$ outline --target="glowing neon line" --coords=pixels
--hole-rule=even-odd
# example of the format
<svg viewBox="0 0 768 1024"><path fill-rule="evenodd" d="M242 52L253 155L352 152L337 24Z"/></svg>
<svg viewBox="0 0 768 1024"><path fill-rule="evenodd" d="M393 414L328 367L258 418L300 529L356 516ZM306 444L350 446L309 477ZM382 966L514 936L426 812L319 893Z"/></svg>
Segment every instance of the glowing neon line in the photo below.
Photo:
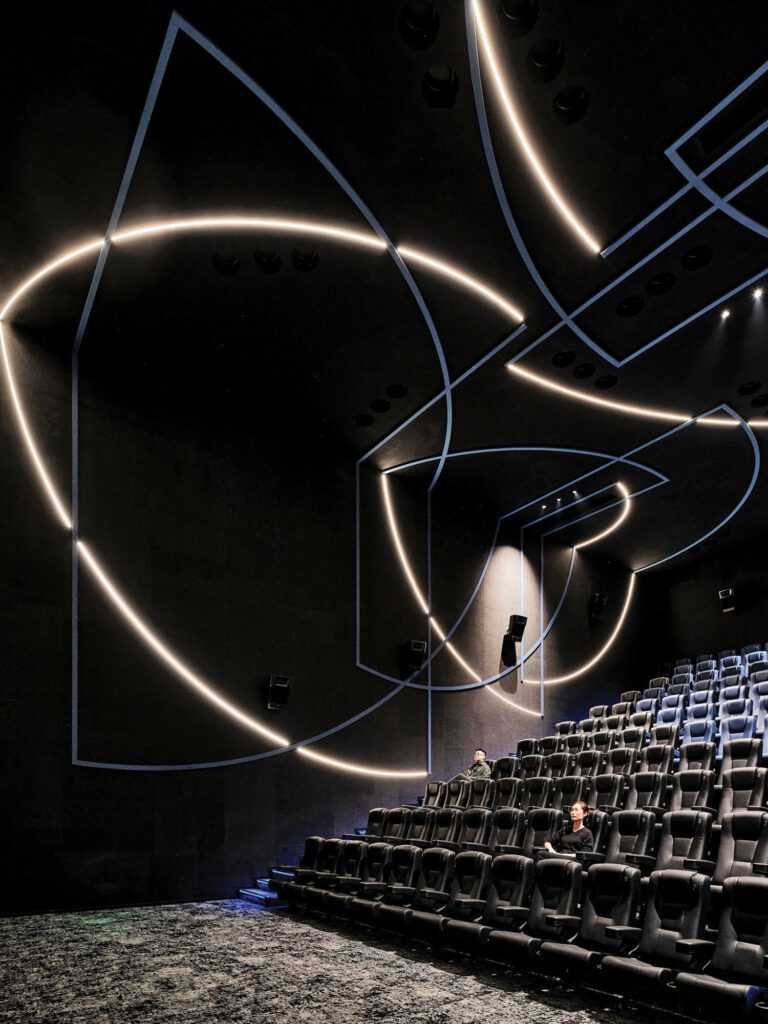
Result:
<svg viewBox="0 0 768 1024"><path fill-rule="evenodd" d="M153 630L147 625L117 588L104 568L85 542L78 541L77 546L83 561L96 581L119 613L133 630L158 656L170 668L202 696L240 724L277 744L286 745L290 743L287 737L266 728L255 719L243 712L234 704L223 697L171 651Z"/></svg>
<svg viewBox="0 0 768 1024"><path fill-rule="evenodd" d="M305 756L316 762L357 774L371 776L397 778L419 778L427 776L427 771L395 771L367 768L359 764L329 757L303 746L296 747L298 754Z"/></svg>
<svg viewBox="0 0 768 1024"><path fill-rule="evenodd" d="M278 218L246 217L226 217L208 217L154 222L118 232L113 235L111 241L116 244L176 233L222 229L251 229L280 232L309 234L337 240L385 252L388 244L374 234L360 232L320 222Z"/></svg>
<svg viewBox="0 0 768 1024"><path fill-rule="evenodd" d="M71 530L72 522L62 500L47 471L27 421L18 393L7 347L4 329L0 321L0 346L3 364L10 391L14 411L23 439L39 481L52 506L56 516L65 529Z"/></svg>
<svg viewBox="0 0 768 1024"><path fill-rule="evenodd" d="M563 218L591 252L599 255L601 247L579 220L554 183L541 161L533 146L504 79L486 24L485 19L479 0L473 0L472 8L480 42L494 82L497 92L514 134L530 166L550 200Z"/></svg>
<svg viewBox="0 0 768 1024"><path fill-rule="evenodd" d="M578 544L574 545L574 550L580 550L593 544L611 534L622 524L629 514L631 505L631 501L629 493L626 487L622 483L617 482L616 486L623 498L623 505L621 513L615 521L608 528L592 537Z"/></svg>
<svg viewBox="0 0 768 1024"><path fill-rule="evenodd" d="M486 686L484 691L503 701L504 703L533 717L538 718L542 717L539 712L524 708L509 699L498 691L491 688L491 686Z"/></svg>
<svg viewBox="0 0 768 1024"><path fill-rule="evenodd" d="M544 685L554 685L569 681L582 675L589 670L602 659L611 647L622 628L632 600L635 586L635 574L633 573L630 577L626 598L618 621L612 633L604 645L593 658L572 672L562 676L542 680Z"/></svg>
<svg viewBox="0 0 768 1024"><path fill-rule="evenodd" d="M472 276L465 273L455 266L444 261L438 260L419 250L404 246L397 246L397 250L405 259L420 263L455 281L467 289L483 296L489 303L494 304L512 318L522 323L524 319L523 313L517 308L504 299L500 294Z"/></svg>
<svg viewBox="0 0 768 1024"><path fill-rule="evenodd" d="M67 251L60 256L49 262L27 277L15 290L0 311L0 321L7 320L11 312L21 297L46 277L67 265L76 262L83 257L100 250L104 240L100 238Z"/></svg>
<svg viewBox="0 0 768 1024"><path fill-rule="evenodd" d="M507 364L507 369L513 373L540 387L557 392L569 398L595 405L625 414L671 422L683 423L693 418L688 414L679 413L654 409L650 407L608 400L593 396L580 391L563 386L545 377L523 369L518 365Z"/></svg>

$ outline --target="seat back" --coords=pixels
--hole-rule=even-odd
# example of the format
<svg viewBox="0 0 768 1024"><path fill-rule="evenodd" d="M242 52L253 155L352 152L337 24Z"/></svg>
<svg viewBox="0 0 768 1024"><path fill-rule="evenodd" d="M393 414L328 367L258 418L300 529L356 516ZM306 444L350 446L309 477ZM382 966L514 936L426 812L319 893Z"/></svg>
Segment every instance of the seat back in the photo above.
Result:
<svg viewBox="0 0 768 1024"><path fill-rule="evenodd" d="M624 807L628 810L641 810L651 807L660 810L667 806L667 793L670 776L659 772L636 772L630 776L627 794Z"/></svg>
<svg viewBox="0 0 768 1024"><path fill-rule="evenodd" d="M496 782L489 778L479 778L471 780L468 807L473 808L490 808L493 804Z"/></svg>
<svg viewBox="0 0 768 1024"><path fill-rule="evenodd" d="M550 778L555 779L574 774L575 772L576 759L575 755L564 752L559 752L550 755L547 759L545 770L545 774Z"/></svg>
<svg viewBox="0 0 768 1024"><path fill-rule="evenodd" d="M514 759L510 757L504 757L495 760L492 776L496 781L512 777L514 773Z"/></svg>
<svg viewBox="0 0 768 1024"><path fill-rule="evenodd" d="M369 844L361 840L343 840L338 855L335 873L337 878L357 878L365 861Z"/></svg>
<svg viewBox="0 0 768 1024"><path fill-rule="evenodd" d="M534 754L538 753L538 738L527 738L519 741L517 749L517 757L520 758L530 754Z"/></svg>
<svg viewBox="0 0 768 1024"><path fill-rule="evenodd" d="M744 684L721 686L719 697L719 715L742 714L747 712L747 706L734 703L748 700L749 686ZM726 709L726 705L731 705L727 708Z"/></svg>
<svg viewBox="0 0 768 1024"><path fill-rule="evenodd" d="M678 767L679 771L692 769L709 770L714 768L716 755L716 746L714 742L707 742L694 741L684 743L680 749L680 759Z"/></svg>
<svg viewBox="0 0 768 1024"><path fill-rule="evenodd" d="M421 842L427 842L431 841L437 813L435 808L423 806L412 810L410 821L405 838L406 842L416 841Z"/></svg>
<svg viewBox="0 0 768 1024"><path fill-rule="evenodd" d="M649 746L662 745L677 747L679 740L679 726L673 723L658 723L651 730Z"/></svg>
<svg viewBox="0 0 768 1024"><path fill-rule="evenodd" d="M591 745L591 735L584 734L580 732L565 735L565 752L576 755Z"/></svg>
<svg viewBox="0 0 768 1024"><path fill-rule="evenodd" d="M768 812L760 813L749 811L736 811L723 814L717 859L713 875L713 883L721 886L727 878L752 874L753 863L766 863L768 859Z"/></svg>
<svg viewBox="0 0 768 1024"><path fill-rule="evenodd" d="M609 731L614 732L623 730L627 725L627 715L622 713L623 714L612 714L606 717L604 721L604 728Z"/></svg>
<svg viewBox="0 0 768 1024"><path fill-rule="evenodd" d="M649 876L647 898L638 953L640 959L658 966L681 970L688 967L691 961L691 955L677 950L677 941L704 938L709 909L710 880L705 875L677 869L668 869L663 871L655 870Z"/></svg>
<svg viewBox="0 0 768 1024"><path fill-rule="evenodd" d="M762 752L762 744L760 740L748 738L726 740L722 745L721 777L724 772L735 768L759 766Z"/></svg>
<svg viewBox="0 0 768 1024"><path fill-rule="evenodd" d="M623 806L624 796L625 779L623 775L617 775L601 774L590 778L587 799L588 804L599 809L615 808Z"/></svg>
<svg viewBox="0 0 768 1024"><path fill-rule="evenodd" d="M315 866L315 870L319 873L336 873L338 859L342 846L343 840L335 838L325 840L318 852Z"/></svg>
<svg viewBox="0 0 768 1024"><path fill-rule="evenodd" d="M623 702L635 704L641 699L642 693L638 690L632 690L621 693L620 697L620 701Z"/></svg>
<svg viewBox="0 0 768 1024"><path fill-rule="evenodd" d="M575 774L582 776L590 777L600 773L603 765L603 752L594 750L582 751L576 758L576 765Z"/></svg>
<svg viewBox="0 0 768 1024"><path fill-rule="evenodd" d="M768 769L760 768L736 768L721 773L722 787L718 820L722 821L724 815L734 810L747 809L758 809L764 807L766 802L766 784L768 780Z"/></svg>
<svg viewBox="0 0 768 1024"><path fill-rule="evenodd" d="M578 944L589 949L607 952L619 951L624 944L624 939L611 937L605 933L608 928L633 924L640 891L640 872L638 868L625 865L603 863L591 866L587 874L586 891L578 937Z"/></svg>
<svg viewBox="0 0 768 1024"><path fill-rule="evenodd" d="M544 776L534 776L525 780L524 787L520 800L520 806L526 809L537 807L545 807L549 806L551 799L553 787L553 780Z"/></svg>
<svg viewBox="0 0 768 1024"><path fill-rule="evenodd" d="M393 847L386 843L374 842L366 844L367 849L360 873L361 880L383 882L391 860Z"/></svg>
<svg viewBox="0 0 768 1024"><path fill-rule="evenodd" d="M705 717L696 719L689 719L684 723L681 740L683 746L693 742L700 743L711 743L714 739L716 735L716 727L714 716L708 717L705 713ZM713 705L708 705L704 707L706 713Z"/></svg>
<svg viewBox="0 0 768 1024"><path fill-rule="evenodd" d="M524 779L535 776L541 776L544 771L544 756L537 754L529 754L518 759L515 776Z"/></svg>
<svg viewBox="0 0 768 1024"><path fill-rule="evenodd" d="M397 807L389 810L386 819L384 837L387 840L398 841L404 839L408 831L412 813L411 809L403 807Z"/></svg>
<svg viewBox="0 0 768 1024"><path fill-rule="evenodd" d="M583 734L593 735L600 731L602 727L602 718L588 718L578 722L578 731Z"/></svg>
<svg viewBox="0 0 768 1024"><path fill-rule="evenodd" d="M526 932L535 937L556 941L564 937L566 933L566 926L550 920L553 915L574 915L577 910L581 890L582 868L578 862L563 858L547 858L539 861L535 867L533 893L531 899L531 908L526 924Z"/></svg>
<svg viewBox="0 0 768 1024"><path fill-rule="evenodd" d="M738 740L749 740L755 735L756 723L754 716L737 714L722 718L720 728L720 755L724 756L726 744ZM744 703L740 701L731 703Z"/></svg>
<svg viewBox="0 0 768 1024"><path fill-rule="evenodd" d="M437 781L427 782L424 795L423 806L435 808L442 806L445 793L444 783Z"/></svg>
<svg viewBox="0 0 768 1024"><path fill-rule="evenodd" d="M716 944L711 963L712 973L755 986L768 987L768 968L765 964L765 958L768 953L768 878L748 878L728 878L723 884L722 897L722 909L719 920Z"/></svg>
<svg viewBox="0 0 768 1024"><path fill-rule="evenodd" d="M656 725L665 725L680 728L683 720L682 716L683 712L681 707L663 707L657 712L656 721Z"/></svg>
<svg viewBox="0 0 768 1024"><path fill-rule="evenodd" d="M684 709L687 705L687 694L684 692L671 693L672 687L669 688L666 696L661 700L661 709Z"/></svg>
<svg viewBox="0 0 768 1024"><path fill-rule="evenodd" d="M702 811L680 810L666 812L662 818L662 828L656 856L656 870L676 869L684 870L686 859L702 860L707 856L711 840L712 815Z"/></svg>
<svg viewBox="0 0 768 1024"><path fill-rule="evenodd" d="M440 896L428 894L437 894L449 891L453 878L454 852L433 847L423 851L416 883L416 891L411 901L412 908L427 911L432 911L444 901Z"/></svg>
<svg viewBox="0 0 768 1024"><path fill-rule="evenodd" d="M637 755L637 751L624 747L616 747L607 752L605 766L605 772L609 774L618 774L629 775L635 770Z"/></svg>
<svg viewBox="0 0 768 1024"><path fill-rule="evenodd" d="M500 847L520 847L526 820L525 810L508 807L501 807L494 811L491 831L488 842L489 849L494 850Z"/></svg>
<svg viewBox="0 0 768 1024"><path fill-rule="evenodd" d="M669 805L671 811L689 810L694 807L708 807L713 808L715 804L715 772L710 770L683 769L674 774L672 781L672 793Z"/></svg>
<svg viewBox="0 0 768 1024"><path fill-rule="evenodd" d="M455 858L453 868L453 880L451 885L449 901L444 912L446 917L461 920L476 919L478 912L473 905L476 900L485 899L490 878L492 858L488 854L466 851L458 854Z"/></svg>
<svg viewBox="0 0 768 1024"><path fill-rule="evenodd" d="M544 808L536 808L529 811L526 818L526 822L521 844L521 852L526 856L533 856L534 850L540 850L546 842L551 842L554 835L562 823L562 814L558 809Z"/></svg>
<svg viewBox="0 0 768 1024"><path fill-rule="evenodd" d="M634 701L623 701L623 700L611 706L611 712L609 717L619 716L623 716L626 718L633 713L635 709L635 705Z"/></svg>
<svg viewBox="0 0 768 1024"><path fill-rule="evenodd" d="M663 773L671 773L673 764L675 748L671 745L656 744L645 747L641 751L641 757L638 766L638 770L643 771L659 771Z"/></svg>
<svg viewBox="0 0 768 1024"><path fill-rule="evenodd" d="M641 730L644 733L648 733L652 727L655 714L650 711L646 712L637 711L629 717L628 722L629 728ZM644 736L643 743L645 738Z"/></svg>
<svg viewBox="0 0 768 1024"><path fill-rule="evenodd" d="M534 864L532 859L518 855L506 854L494 858L491 867L491 873L486 902L482 917L482 924L501 929L509 928L509 917L503 916L502 912L506 907L529 906L534 882Z"/></svg>
<svg viewBox="0 0 768 1024"><path fill-rule="evenodd" d="M605 753L614 747L618 744L618 735L615 731L604 730L601 732L595 733L593 739L594 749Z"/></svg>
<svg viewBox="0 0 768 1024"><path fill-rule="evenodd" d="M487 844L490 835L492 822L492 812L485 808L472 807L464 812L462 822L457 841L459 845L469 843L483 846Z"/></svg>
<svg viewBox="0 0 768 1024"><path fill-rule="evenodd" d="M685 722L705 720L710 720L714 721L717 716L717 705L711 702L707 702L705 698L698 701L694 701L689 704L686 713ZM696 697L707 698L710 693L702 693L693 695Z"/></svg>
<svg viewBox="0 0 768 1024"><path fill-rule="evenodd" d="M639 752L644 742L646 729L642 728L629 726L623 730L618 735L618 746Z"/></svg>
<svg viewBox="0 0 768 1024"><path fill-rule="evenodd" d="M391 859L385 874L385 881L387 885L396 885L408 887L414 887L420 870L422 855L422 850L416 846L401 844L393 848Z"/></svg>
<svg viewBox="0 0 768 1024"><path fill-rule="evenodd" d="M577 728L577 721L563 721L556 723L555 728L556 733L561 736L565 735L569 735L575 732Z"/></svg>
<svg viewBox="0 0 768 1024"><path fill-rule="evenodd" d="M520 779L503 777L497 780L494 795L494 808L505 807L516 807L524 784Z"/></svg>
<svg viewBox="0 0 768 1024"><path fill-rule="evenodd" d="M653 813L646 811L625 811L616 811L612 816L605 853L605 863L627 864L626 858L631 854L648 856L651 852L654 837L656 817Z"/></svg>
<svg viewBox="0 0 768 1024"><path fill-rule="evenodd" d="M545 737L540 740L539 745L539 753L546 758L550 755L558 752L564 749L565 742L563 736L556 734L554 735Z"/></svg>
<svg viewBox="0 0 768 1024"><path fill-rule="evenodd" d="M314 836L310 836L305 839L303 852L300 858L299 867L304 869L313 870L316 868L318 857L321 849L325 841L324 837Z"/></svg>
<svg viewBox="0 0 768 1024"><path fill-rule="evenodd" d="M445 783L445 794L442 806L463 809L467 807L470 794L471 784L468 780L456 779L452 779Z"/></svg>
<svg viewBox="0 0 768 1024"><path fill-rule="evenodd" d="M650 714L654 719L657 712L659 701L655 698L642 698L637 702L636 707L635 714Z"/></svg>
<svg viewBox="0 0 768 1024"><path fill-rule="evenodd" d="M437 809L431 838L431 842L435 843L444 842L455 843L461 823L461 811L455 808L444 807Z"/></svg>
<svg viewBox="0 0 768 1024"><path fill-rule="evenodd" d="M589 785L587 778L579 776L566 776L555 780L551 804L553 808L564 810L577 801L584 799Z"/></svg>
<svg viewBox="0 0 768 1024"><path fill-rule="evenodd" d="M588 718L601 718L605 717L610 713L610 709L609 705L597 705L589 708Z"/></svg>
<svg viewBox="0 0 768 1024"><path fill-rule="evenodd" d="M698 717L690 713L692 708L698 705L702 705L707 706L715 703L715 691L711 689L702 687L702 689L692 691L689 698L689 704L687 718Z"/></svg>
<svg viewBox="0 0 768 1024"><path fill-rule="evenodd" d="M368 813L368 817L365 829L365 835L368 836L378 837L382 835L387 821L387 817L389 812L387 808L378 807L370 809Z"/></svg>

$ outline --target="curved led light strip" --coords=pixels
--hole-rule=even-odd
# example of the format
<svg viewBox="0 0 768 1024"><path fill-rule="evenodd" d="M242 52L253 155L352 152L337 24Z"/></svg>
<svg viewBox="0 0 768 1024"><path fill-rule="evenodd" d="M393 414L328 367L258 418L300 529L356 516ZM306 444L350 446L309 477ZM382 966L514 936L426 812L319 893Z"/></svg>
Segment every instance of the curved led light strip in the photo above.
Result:
<svg viewBox="0 0 768 1024"><path fill-rule="evenodd" d="M625 486L621 483L617 482L616 487L623 497L622 509L616 520L607 529L580 543L573 546L575 550L581 550L593 544L614 532L623 522L629 514L631 506L631 501L629 492Z"/></svg>
<svg viewBox="0 0 768 1024"><path fill-rule="evenodd" d="M483 682L482 677L465 660L452 642L446 639L446 634L433 616L429 614L429 606L420 588L413 572L401 538L390 494L387 475L382 473L380 479L388 524L393 541L401 566L419 606L427 617L429 624L444 643L445 647L457 662L479 683ZM508 700L512 706L526 713L531 713L526 709Z"/></svg>
<svg viewBox="0 0 768 1024"><path fill-rule="evenodd" d="M559 384L543 376L524 369L517 365L507 364L507 369L512 373L540 387L554 391L567 397L621 413L671 422L682 423L692 419L691 415L687 414L656 409L648 406L643 406L603 399Z"/></svg>
<svg viewBox="0 0 768 1024"><path fill-rule="evenodd" d="M419 778L428 776L428 771L394 771L378 769L372 769L359 764L329 757L318 753L308 748L300 746L296 748L297 753L323 764L350 772L370 776L394 778Z"/></svg>
<svg viewBox="0 0 768 1024"><path fill-rule="evenodd" d="M563 683L579 677L588 671L601 660L612 646L622 628L632 600L635 584L636 575L632 572L623 608L615 628L604 645L593 658L577 669L565 675L542 680L544 685L553 685Z"/></svg>
<svg viewBox="0 0 768 1024"><path fill-rule="evenodd" d="M538 712L525 708L514 702L504 695L490 686L486 686L484 691L496 697L508 705L533 717L538 718L542 717Z"/></svg>
<svg viewBox="0 0 768 1024"><path fill-rule="evenodd" d="M533 146L504 79L479 0L473 0L472 9L478 32L478 38L500 100L514 134L530 166L553 205L571 229L591 252L599 254L602 247L579 220L550 176Z"/></svg>

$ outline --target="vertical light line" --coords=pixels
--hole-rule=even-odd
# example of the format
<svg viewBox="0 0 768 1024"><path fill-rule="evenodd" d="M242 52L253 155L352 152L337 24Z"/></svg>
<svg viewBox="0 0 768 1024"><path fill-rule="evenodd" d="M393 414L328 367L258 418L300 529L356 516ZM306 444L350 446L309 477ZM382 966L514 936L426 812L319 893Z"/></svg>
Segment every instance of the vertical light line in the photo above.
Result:
<svg viewBox="0 0 768 1024"><path fill-rule="evenodd" d="M432 486L427 491L427 592L428 617L427 624L427 656L428 660L427 669L427 773L431 774L432 766L432 736L431 732L432 720L432 682L433 666L431 654L432 650L432 630L430 626L432 619L432 517Z"/></svg>
<svg viewBox="0 0 768 1024"><path fill-rule="evenodd" d="M539 627L540 634L543 630L544 618L544 581L545 577L544 556L544 538L542 534L540 538L540 572L541 576L539 590L539 614L540 616ZM539 649L540 667L540 713L542 720L544 716L544 682L545 644L542 642Z"/></svg>

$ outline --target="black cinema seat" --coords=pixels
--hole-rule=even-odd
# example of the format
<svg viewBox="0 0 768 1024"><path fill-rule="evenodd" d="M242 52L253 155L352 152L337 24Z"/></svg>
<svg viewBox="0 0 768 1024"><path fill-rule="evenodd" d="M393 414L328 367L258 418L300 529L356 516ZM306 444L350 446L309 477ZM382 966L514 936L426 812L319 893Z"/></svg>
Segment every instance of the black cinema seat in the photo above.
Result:
<svg viewBox="0 0 768 1024"><path fill-rule="evenodd" d="M550 755L563 751L565 742L563 737L559 735L553 735L542 738L539 743L539 753L546 758Z"/></svg>
<svg viewBox="0 0 768 1024"><path fill-rule="evenodd" d="M512 777L514 773L514 758L508 757L496 759L494 765L494 769L491 776L496 780L504 779Z"/></svg>
<svg viewBox="0 0 768 1024"><path fill-rule="evenodd" d="M615 747L607 752L604 771L608 774L620 774L629 775L635 770L637 755L636 751L626 747Z"/></svg>
<svg viewBox="0 0 768 1024"><path fill-rule="evenodd" d="M607 717L610 713L610 709L609 705L598 705L590 707L588 717L598 719Z"/></svg>
<svg viewBox="0 0 768 1024"><path fill-rule="evenodd" d="M501 807L513 807L517 805L524 783L518 779L505 777L497 780L494 795L493 809Z"/></svg>
<svg viewBox="0 0 768 1024"><path fill-rule="evenodd" d="M650 721L646 726L641 727L634 725L630 725L619 733L618 742L619 747L633 750L639 752L644 743L646 733L650 726ZM645 718L651 716L639 716ZM631 716L633 718L638 716Z"/></svg>
<svg viewBox="0 0 768 1024"><path fill-rule="evenodd" d="M338 860L345 840L336 838L326 839L318 852L315 869L312 877L299 887L299 891L294 893L290 891L300 902L304 902L310 905L320 905L322 901L324 890L330 888L336 880Z"/></svg>
<svg viewBox="0 0 768 1024"><path fill-rule="evenodd" d="M722 773L720 804L718 814L718 821L722 821L723 816L732 811L741 809L756 810L764 810L766 805L766 788L768 784L768 769L762 768L736 768Z"/></svg>
<svg viewBox="0 0 768 1024"><path fill-rule="evenodd" d="M385 877L392 857L393 847L385 843L373 842L367 844L364 856L361 861L357 877L347 877L337 880L333 891L326 893L324 908L327 913L343 915L347 913L350 902L354 896L377 895L383 890Z"/></svg>
<svg viewBox="0 0 768 1024"><path fill-rule="evenodd" d="M708 943L713 955L705 973L680 972L675 983L685 1010L699 1015L704 1014L721 1020L733 1014L747 1014L763 996L768 988L768 880L766 878L728 878L723 885L722 907L718 923L716 943ZM683 939L677 946L683 949L691 948L692 942Z"/></svg>
<svg viewBox="0 0 768 1024"><path fill-rule="evenodd" d="M679 742L679 725L672 723L662 723L654 726L651 730L649 744L650 746L661 745L677 747Z"/></svg>
<svg viewBox="0 0 768 1024"><path fill-rule="evenodd" d="M576 732L577 726L577 721L562 721L555 724L556 733L560 736L568 735Z"/></svg>
<svg viewBox="0 0 768 1024"><path fill-rule="evenodd" d="M722 759L720 767L720 780L726 771L736 768L754 768L760 765L762 749L762 743L759 739L746 738L729 740L722 745Z"/></svg>
<svg viewBox="0 0 768 1024"><path fill-rule="evenodd" d="M547 807L550 803L554 785L553 780L544 776L534 776L525 780L525 785L519 801L519 806L525 809L540 807Z"/></svg>
<svg viewBox="0 0 768 1024"><path fill-rule="evenodd" d="M458 948L476 950L493 929L503 929L520 923L527 917L534 879L534 862L526 857L509 854L495 857L492 863L487 896L480 921L448 920L445 929L446 941Z"/></svg>
<svg viewBox="0 0 768 1024"><path fill-rule="evenodd" d="M493 804L496 783L490 778L474 779L470 781L470 790L468 804L468 808L490 808Z"/></svg>
<svg viewBox="0 0 768 1024"><path fill-rule="evenodd" d="M768 812L737 811L725 815L720 834L717 861L702 859L691 859L686 862L686 868L712 875L711 895L714 903L718 906L723 884L727 878L755 874L768 877Z"/></svg>
<svg viewBox="0 0 768 1024"><path fill-rule="evenodd" d="M404 840L405 843L423 846L430 845L437 814L437 809L423 806L412 810L410 821Z"/></svg>
<svg viewBox="0 0 768 1024"><path fill-rule="evenodd" d="M610 750L618 745L618 736L617 732L605 730L604 731L593 734L593 743L594 749L605 754Z"/></svg>
<svg viewBox="0 0 768 1024"><path fill-rule="evenodd" d="M589 718L580 721L578 724L578 731L583 734L590 735L593 737L602 729L602 723L600 718Z"/></svg>
<svg viewBox="0 0 768 1024"><path fill-rule="evenodd" d="M578 927L578 932L573 942L561 942L543 941L539 953L547 963L568 974L575 970L579 972L596 967L605 954L621 954L634 946L637 942L620 930L633 924L640 890L640 872L637 868L615 864L598 864L591 867L587 875L585 899L580 921L578 917L572 917L569 923ZM611 929L619 928L619 935L611 934Z"/></svg>
<svg viewBox="0 0 768 1024"><path fill-rule="evenodd" d="M413 845L401 845L393 848L391 858L385 869L382 882L367 883L347 904L346 911L349 916L358 921L370 924L373 922L377 906L388 887L401 886L408 888L414 886L421 865L422 849Z"/></svg>
<svg viewBox="0 0 768 1024"><path fill-rule="evenodd" d="M410 930L422 937L437 942L441 940L449 919L464 921L471 921L479 917L484 908L490 878L492 858L488 855L478 852L460 852L455 859L453 869L453 878L447 903L441 913L427 911L415 910L407 917L407 923Z"/></svg>
<svg viewBox="0 0 768 1024"><path fill-rule="evenodd" d="M381 837L386 841L396 845L404 841L407 834L410 823L412 811L410 808L402 807L397 807L389 810L387 814L384 826L384 835Z"/></svg>
<svg viewBox="0 0 768 1024"><path fill-rule="evenodd" d="M453 875L455 855L452 851L434 848L423 851L418 871L413 887L401 885L385 889L373 911L373 918L377 926L399 931L407 929L407 921L413 910L430 912L441 909L448 901Z"/></svg>
<svg viewBox="0 0 768 1024"><path fill-rule="evenodd" d="M534 754L530 754L522 757L518 758L515 767L515 777L523 779L540 776L544 773L545 764L545 760L542 755Z"/></svg>
<svg viewBox="0 0 768 1024"><path fill-rule="evenodd" d="M629 715L633 714L635 709L635 704L632 702L621 701L611 706L611 716L617 716L615 715L623 716L628 719Z"/></svg>
<svg viewBox="0 0 768 1024"><path fill-rule="evenodd" d="M656 817L653 813L646 811L617 811L612 813L604 855L596 851L578 853L576 857L586 865L597 863L629 864L640 868L645 872L653 866L654 859L651 855L655 834Z"/></svg>
<svg viewBox="0 0 768 1024"><path fill-rule="evenodd" d="M456 808L461 810L465 809L468 805L471 787L471 783L467 780L461 779L453 779L445 783L445 794L443 804L444 807Z"/></svg>
<svg viewBox="0 0 768 1024"><path fill-rule="evenodd" d="M455 843L462 823L462 812L454 808L440 808L436 812L431 836L429 842L424 842L423 846L436 846L443 842L450 844ZM413 845L422 846L422 841L415 841Z"/></svg>
<svg viewBox="0 0 768 1024"><path fill-rule="evenodd" d="M529 913L524 918L521 914L516 923L518 928L524 924L525 932L496 928L483 933L482 940L491 955L506 961L531 958L537 954L542 942L547 940L557 942L565 940L576 931L572 921L577 909L581 892L582 868L577 861L564 858L546 858L537 862L534 873L534 885Z"/></svg>
<svg viewBox="0 0 768 1024"><path fill-rule="evenodd" d="M518 742L517 753L517 758L519 759L527 755L538 753L538 739L534 738L526 738Z"/></svg>
<svg viewBox="0 0 768 1024"><path fill-rule="evenodd" d="M644 747L640 753L640 759L637 766L637 771L657 771L667 774L672 772L674 762L675 748L671 745L654 744Z"/></svg>
<svg viewBox="0 0 768 1024"><path fill-rule="evenodd" d="M707 856L711 841L713 815L704 811L682 810L668 812L662 816L662 828L656 855L655 870L677 869L684 870L688 860L701 860Z"/></svg>
<svg viewBox="0 0 768 1024"><path fill-rule="evenodd" d="M322 911L326 908L326 902L330 891L336 888L338 884L346 879L358 879L361 868L366 856L368 844L360 840L341 840L333 872L318 871L313 879L304 889L303 896L306 906L310 909Z"/></svg>
<svg viewBox="0 0 768 1024"><path fill-rule="evenodd" d="M379 841L383 834L389 812L388 808L371 808L369 812L364 834L359 837L353 834L342 836L346 839L352 839L361 838L365 841Z"/></svg>
<svg viewBox="0 0 768 1024"><path fill-rule="evenodd" d="M637 772L630 776L624 808L630 810L650 810L659 815L663 813L667 805L670 776L659 772Z"/></svg>
<svg viewBox="0 0 768 1024"><path fill-rule="evenodd" d="M455 843L448 843L444 841L434 845L451 849L457 852L461 849L475 849L480 848L485 851L490 834L492 822L492 812L485 808L470 808L464 812L461 826Z"/></svg>
<svg viewBox="0 0 768 1024"><path fill-rule="evenodd" d="M551 842L556 831L561 827L563 818L561 811L554 809L536 808L528 811L526 816L525 827L520 845L514 852L530 857L542 851L545 842Z"/></svg>
<svg viewBox="0 0 768 1024"><path fill-rule="evenodd" d="M526 814L524 810L508 807L502 807L494 811L491 831L488 842L489 851L495 855L501 853L510 853L521 845L526 819Z"/></svg>
<svg viewBox="0 0 768 1024"><path fill-rule="evenodd" d="M305 839L303 852L298 866L292 869L294 873L292 879L274 879L271 884L274 891L283 898L292 902L298 895L303 886L313 878L321 848L326 840L322 837L312 836Z"/></svg>
<svg viewBox="0 0 768 1024"><path fill-rule="evenodd" d="M601 774L604 760L603 752L592 749L583 751L576 756L576 766L574 774L584 777L590 777Z"/></svg>
<svg viewBox="0 0 768 1024"><path fill-rule="evenodd" d="M672 811L696 809L702 809L716 816L715 772L690 769L677 772L672 778L672 792L669 807Z"/></svg>
<svg viewBox="0 0 768 1024"><path fill-rule="evenodd" d="M623 714L611 714L604 719L604 729L613 732L621 731L628 726L628 719L627 715L622 713Z"/></svg>
<svg viewBox="0 0 768 1024"><path fill-rule="evenodd" d="M714 742L690 742L681 746L680 750L679 771L698 769L699 770L714 770L716 757L716 746Z"/></svg>
<svg viewBox="0 0 768 1024"><path fill-rule="evenodd" d="M641 699L641 691L637 690L631 690L620 693L620 701L635 704Z"/></svg>
<svg viewBox="0 0 768 1024"><path fill-rule="evenodd" d="M555 780L552 797L551 806L556 809L566 810L576 801L585 799L589 784L588 779L580 776L566 776Z"/></svg>
<svg viewBox="0 0 768 1024"><path fill-rule="evenodd" d="M566 752L559 752L550 755L546 760L545 774L554 780L567 776L575 774L576 756Z"/></svg>
<svg viewBox="0 0 768 1024"><path fill-rule="evenodd" d="M437 808L443 806L444 792L444 783L439 782L430 782L426 784L423 805L425 807Z"/></svg>
<svg viewBox="0 0 768 1024"><path fill-rule="evenodd" d="M591 735L587 735L579 732L565 735L565 752L573 755L577 755L581 752L590 748L592 740Z"/></svg>
<svg viewBox="0 0 768 1024"><path fill-rule="evenodd" d="M625 778L621 775L600 774L589 779L589 790L586 798L589 805L610 812L623 808L625 794Z"/></svg>
<svg viewBox="0 0 768 1024"><path fill-rule="evenodd" d="M621 930L628 940L639 939L637 951L632 957L609 954L602 959L600 972L612 989L616 988L630 995L639 995L668 1002L670 995L668 985L679 971L688 970L707 959L706 950L680 950L676 944L683 940L703 940L709 911L709 880L705 875L681 870L653 871L649 878L647 896L642 922L642 929L627 927Z"/></svg>

